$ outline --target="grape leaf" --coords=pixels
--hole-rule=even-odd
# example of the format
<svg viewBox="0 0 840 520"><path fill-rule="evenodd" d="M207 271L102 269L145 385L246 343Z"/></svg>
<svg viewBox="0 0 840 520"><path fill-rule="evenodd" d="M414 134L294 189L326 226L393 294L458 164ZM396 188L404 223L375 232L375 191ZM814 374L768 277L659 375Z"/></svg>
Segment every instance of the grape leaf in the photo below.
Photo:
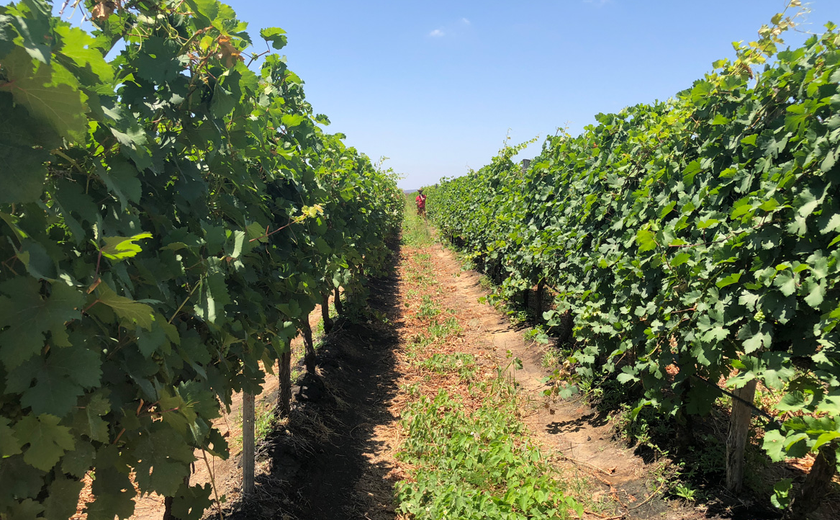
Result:
<svg viewBox="0 0 840 520"><path fill-rule="evenodd" d="M103 237L102 240L105 244L99 249L103 256L112 260L122 260L136 256L142 249L139 245L135 244L136 241L152 237L152 233L140 233L130 237L112 236Z"/></svg>
<svg viewBox="0 0 840 520"><path fill-rule="evenodd" d="M183 437L170 428L159 428L143 435L137 445L135 453L139 461L136 467L136 482L142 492L156 492L164 495L171 496L175 494L185 477L189 475L189 464L195 460L192 450L186 443Z"/></svg>
<svg viewBox="0 0 840 520"><path fill-rule="evenodd" d="M136 168L127 161L116 159L111 161L109 170L99 167L97 169L97 174L103 181L110 191L114 193L120 201L122 210L125 210L129 202L139 202L142 192L141 182L137 177L138 173Z"/></svg>
<svg viewBox="0 0 840 520"><path fill-rule="evenodd" d="M60 145L61 141L59 136L29 116L23 106L14 106L12 95L0 91L0 113L4 114L4 124L0 126L0 164L4 164L4 174L0 176L0 203L17 203L34 202L40 199L42 193L47 171L45 163L50 160L51 155L44 147L52 148Z"/></svg>
<svg viewBox="0 0 840 520"><path fill-rule="evenodd" d="M110 459L118 457L115 446L108 446L107 449L98 451L96 459L96 478L93 482L92 489L94 496L94 501L88 504L86 510L88 520L114 520L114 516L124 519L130 517L134 512L135 507L133 499L136 493L131 481L127 475L117 469ZM118 463L118 467L123 465Z"/></svg>
<svg viewBox="0 0 840 520"><path fill-rule="evenodd" d="M111 308L119 317L128 322L127 328L133 329L136 326L141 326L147 330L151 330L154 317L154 313L151 307L131 299L118 295L105 283L100 283L97 290L99 294L97 300L101 303Z"/></svg>
<svg viewBox="0 0 840 520"><path fill-rule="evenodd" d="M48 64L34 61L22 48L17 48L3 58L2 64L9 81L0 85L0 91L10 91L16 103L26 107L30 115L41 123L47 125L69 140L76 142L82 142L87 129L87 122L85 116L86 109L81 100L80 92L70 84L63 82L65 74L60 74L57 69L62 67L58 63Z"/></svg>
<svg viewBox="0 0 840 520"><path fill-rule="evenodd" d="M89 442L81 442L77 438L75 449L66 453L61 460L61 469L66 473L82 479L93 465L94 459L96 453L94 447Z"/></svg>
<svg viewBox="0 0 840 520"><path fill-rule="evenodd" d="M81 318L79 309L84 301L82 293L62 283L52 284L50 297L41 297L39 281L29 278L17 277L0 284L0 292L5 296L0 296L0 328L8 327L0 333L0 359L9 371L40 351L44 345L44 334L51 330L64 330L66 322Z"/></svg>
<svg viewBox="0 0 840 520"><path fill-rule="evenodd" d="M175 517L181 520L200 520L203 516L204 511L213 504L210 498L212 491L212 487L209 482L202 487L198 485L190 486L183 484L173 499L172 512Z"/></svg>
<svg viewBox="0 0 840 520"><path fill-rule="evenodd" d="M265 28L260 30L260 36L271 43L274 49L279 50L283 48L287 43L287 37L285 36L286 32L280 28L272 27L270 28Z"/></svg>
<svg viewBox="0 0 840 520"><path fill-rule="evenodd" d="M4 417L0 417L0 458L4 458L13 455L21 453L21 447L24 445L13 434L13 430L9 425L11 421Z"/></svg>
<svg viewBox="0 0 840 520"><path fill-rule="evenodd" d="M49 520L64 520L70 518L75 514L80 492L85 484L81 481L73 480L59 477L50 484L47 499L44 501L45 511L44 517Z"/></svg>
<svg viewBox="0 0 840 520"><path fill-rule="evenodd" d="M762 447L773 462L778 462L786 459L784 450L785 442L785 437L777 430L770 430L765 433Z"/></svg>
<svg viewBox="0 0 840 520"><path fill-rule="evenodd" d="M93 440L101 442L107 442L109 437L108 430L108 424L101 417L109 412L111 408L111 404L106 396L107 390L101 390L91 396L86 404L78 409L74 416L73 425L77 432L86 435Z"/></svg>
<svg viewBox="0 0 840 520"><path fill-rule="evenodd" d="M59 425L60 418L50 415L44 414L39 416L27 415L14 426L15 435L29 445L23 456L26 463L38 469L49 471L59 460L65 452L74 448L75 442L69 428Z"/></svg>
<svg viewBox="0 0 840 520"><path fill-rule="evenodd" d="M0 466L0 504L7 504L15 500L30 497L36 497L40 492L43 485L43 479L45 472L37 469L25 463L21 454L8 457L4 457Z"/></svg>
<svg viewBox="0 0 840 520"><path fill-rule="evenodd" d="M96 47L97 41L81 28L63 24L59 24L55 29L56 34L61 38L61 48L55 52L58 58L64 57L68 58L63 63L68 67L68 61L76 66L75 74L88 80L88 85L94 82L111 83L114 76L114 67L105 60L101 51ZM86 78L87 73L93 74L93 78Z"/></svg>
<svg viewBox="0 0 840 520"><path fill-rule="evenodd" d="M38 516L44 511L44 506L38 502L31 499L25 499L25 500L12 504L8 516L4 515L4 520L7 518L10 520L36 520L42 517Z"/></svg>
<svg viewBox="0 0 840 520"><path fill-rule="evenodd" d="M50 63L50 44L52 39L50 23L51 6L43 0L25 0L15 5L9 6L8 11L15 16L8 18L19 35L23 46L28 54L33 58L45 63Z"/></svg>
<svg viewBox="0 0 840 520"><path fill-rule="evenodd" d="M23 392L21 406L30 407L35 415L48 414L63 417L69 413L76 404L78 396L82 395L83 389L99 385L101 375L99 354L82 347L53 348L43 357L32 357L16 370L9 374L7 381L7 389L12 392ZM32 379L36 380L35 385L29 388Z"/></svg>

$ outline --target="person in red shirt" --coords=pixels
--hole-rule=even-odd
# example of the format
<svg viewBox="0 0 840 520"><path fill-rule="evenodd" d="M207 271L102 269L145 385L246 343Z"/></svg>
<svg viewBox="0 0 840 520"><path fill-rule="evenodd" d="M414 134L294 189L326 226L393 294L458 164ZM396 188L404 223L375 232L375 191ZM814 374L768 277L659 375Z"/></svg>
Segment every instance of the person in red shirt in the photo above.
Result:
<svg viewBox="0 0 840 520"><path fill-rule="evenodd" d="M415 200L417 208L418 215L422 216L424 218L426 217L425 206L426 199L426 195L424 194L422 189L418 189L418 194Z"/></svg>

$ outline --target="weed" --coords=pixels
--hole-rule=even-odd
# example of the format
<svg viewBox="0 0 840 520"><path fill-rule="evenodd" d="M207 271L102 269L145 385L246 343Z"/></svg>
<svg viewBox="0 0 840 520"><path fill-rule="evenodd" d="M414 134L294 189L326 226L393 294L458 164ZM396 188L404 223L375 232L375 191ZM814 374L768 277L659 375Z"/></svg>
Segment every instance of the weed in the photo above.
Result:
<svg viewBox="0 0 840 520"><path fill-rule="evenodd" d="M434 241L429 229L427 222L416 214L414 207L414 203L410 196L406 196L405 217L402 224L402 244L412 247L422 247L431 245Z"/></svg>
<svg viewBox="0 0 840 520"><path fill-rule="evenodd" d="M457 334L462 330L456 318L451 317L441 321L435 319L429 324L428 329L429 336L432 341L443 339L452 334Z"/></svg>
<svg viewBox="0 0 840 520"><path fill-rule="evenodd" d="M541 366L547 369L551 369L555 367L560 363L560 359L556 350L551 348L546 351L541 360Z"/></svg>
<svg viewBox="0 0 840 520"><path fill-rule="evenodd" d="M549 344L549 336L541 325L537 325L525 332L525 340L531 341L542 344Z"/></svg>
<svg viewBox="0 0 840 520"><path fill-rule="evenodd" d="M453 371L458 373L460 378L466 382L474 378L477 368L474 356L470 354L461 353L455 354L435 354L423 361L419 363L420 367L440 374Z"/></svg>
<svg viewBox="0 0 840 520"><path fill-rule="evenodd" d="M416 382L412 384L404 384L400 385L400 391L404 393L410 397L417 397L420 392L420 386Z"/></svg>
<svg viewBox="0 0 840 520"><path fill-rule="evenodd" d="M672 493L688 502L694 502L696 498L696 490L687 485L679 483L672 489Z"/></svg>
<svg viewBox="0 0 840 520"><path fill-rule="evenodd" d="M412 478L399 482L396 489L399 512L419 518L568 518L572 509L583 518L583 508L573 499L567 496L565 485L559 477L557 470L547 463L537 447L523 439L524 426L515 420L516 402L509 384L499 377L489 382L482 382L478 388L487 393L481 407L470 413L465 410L460 398L441 390L434 398L424 397L408 406L403 413L403 424L409 434L397 456L414 467Z"/></svg>
<svg viewBox="0 0 840 520"><path fill-rule="evenodd" d="M313 337L323 336L325 331L323 319L318 319L318 320L314 328L312 329Z"/></svg>
<svg viewBox="0 0 840 520"><path fill-rule="evenodd" d="M430 296L424 295L421 302L419 311L418 316L426 318L431 317L437 316L441 312L436 303Z"/></svg>

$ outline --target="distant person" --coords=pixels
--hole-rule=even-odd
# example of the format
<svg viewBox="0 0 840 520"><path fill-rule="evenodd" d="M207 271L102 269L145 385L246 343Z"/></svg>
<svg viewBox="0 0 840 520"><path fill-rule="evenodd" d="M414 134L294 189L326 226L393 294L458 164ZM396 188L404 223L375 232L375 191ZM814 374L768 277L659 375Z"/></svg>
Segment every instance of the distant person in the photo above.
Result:
<svg viewBox="0 0 840 520"><path fill-rule="evenodd" d="M426 195L424 194L422 189L418 189L418 194L415 200L417 208L417 212L419 216L422 216L425 220L426 216L425 206L426 202Z"/></svg>

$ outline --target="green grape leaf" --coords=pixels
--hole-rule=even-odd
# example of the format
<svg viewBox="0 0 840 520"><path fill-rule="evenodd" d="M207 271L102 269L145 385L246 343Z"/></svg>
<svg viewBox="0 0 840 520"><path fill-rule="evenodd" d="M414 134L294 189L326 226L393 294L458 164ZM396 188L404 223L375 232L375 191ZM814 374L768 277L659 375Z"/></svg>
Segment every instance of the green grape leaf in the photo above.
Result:
<svg viewBox="0 0 840 520"><path fill-rule="evenodd" d="M733 273L720 280L716 281L716 285L719 289L733 284L738 283L742 274L741 272L736 272L738 273Z"/></svg>
<svg viewBox="0 0 840 520"><path fill-rule="evenodd" d="M796 292L796 284L794 275L787 270L785 270L777 274L774 280L774 284L781 291L784 296L790 296Z"/></svg>
<svg viewBox="0 0 840 520"><path fill-rule="evenodd" d="M198 485L190 486L182 484L173 500L172 507L172 512L175 517L181 520L200 520L203 516L206 509L212 505L211 495L212 493L212 487L210 483L207 483L202 487Z"/></svg>
<svg viewBox="0 0 840 520"><path fill-rule="evenodd" d="M116 469L123 465L116 460L118 456L115 446L108 446L97 453L95 470L96 478L93 482L92 489L94 496L94 501L88 504L86 510L88 520L114 520L115 516L121 519L126 519L134 513L135 505L132 499L136 494L134 486L126 473Z"/></svg>
<svg viewBox="0 0 840 520"><path fill-rule="evenodd" d="M145 38L141 49L136 59L136 72L137 76L155 84L161 84L175 79L185 67L178 53L179 45L176 40L154 35Z"/></svg>
<svg viewBox="0 0 840 520"><path fill-rule="evenodd" d="M0 504L8 503L15 500L30 497L36 497L42 490L45 472L37 469L25 463L22 455L15 455L2 458L2 463L0 463Z"/></svg>
<svg viewBox="0 0 840 520"><path fill-rule="evenodd" d="M0 92L10 92L16 103L26 108L31 116L51 128L67 139L76 142L83 142L87 127L85 115L86 110L79 91L72 85L66 82L68 74L60 74L56 68L62 67L56 63L50 65L32 60L25 50L17 48L3 58L1 64L9 81L0 85Z"/></svg>
<svg viewBox="0 0 840 520"><path fill-rule="evenodd" d="M754 335L743 342L743 346L745 354L750 354L763 347L768 349L772 340L772 335L765 332L759 332Z"/></svg>
<svg viewBox="0 0 840 520"><path fill-rule="evenodd" d="M40 470L49 471L60 459L65 452L74 449L75 442L69 428L59 425L60 418L46 414L38 416L27 415L13 427L17 438L22 440L29 446L24 453L23 458L26 463Z"/></svg>
<svg viewBox="0 0 840 520"><path fill-rule="evenodd" d="M136 256L142 249L136 242L143 239L152 238L152 233L140 233L129 237L114 236L106 237L101 237L104 244L99 250L104 257L113 260L122 260Z"/></svg>
<svg viewBox="0 0 840 520"><path fill-rule="evenodd" d="M108 423L101 418L109 412L111 408L111 404L107 397L107 390L100 391L91 396L86 404L78 409L74 416L73 425L77 432L86 435L94 441L105 442L109 441Z"/></svg>
<svg viewBox="0 0 840 520"><path fill-rule="evenodd" d="M154 317L154 311L147 305L125 297L117 295L106 283L100 283L97 289L98 293L97 301L111 308L119 317L123 319L123 323L128 322L127 328L134 329L137 325L147 330L151 330Z"/></svg>
<svg viewBox="0 0 840 520"><path fill-rule="evenodd" d="M49 520L65 520L71 517L75 514L80 492L85 484L81 481L68 479L59 477L50 484L47 499L44 501L45 511L44 517Z"/></svg>
<svg viewBox="0 0 840 520"><path fill-rule="evenodd" d="M84 442L77 439L75 445L75 449L66 453L61 460L61 469L66 473L74 476L78 478L83 478L86 473L90 470L93 465L96 453L94 447L88 442Z"/></svg>
<svg viewBox="0 0 840 520"><path fill-rule="evenodd" d="M762 447L773 462L779 462L785 459L785 437L777 430L770 430L765 432Z"/></svg>
<svg viewBox="0 0 840 520"><path fill-rule="evenodd" d="M767 361L767 365L763 371L762 375L764 380L765 385L769 388L776 390L781 390L786 382L792 379L796 374L795 370L790 367L790 361L779 353L773 352L763 354L763 359Z"/></svg>
<svg viewBox="0 0 840 520"><path fill-rule="evenodd" d="M8 516L4 515L4 520L8 519L9 520L36 520L39 518L43 518L39 515L44 511L44 506L41 504L31 499L26 499L17 503L13 503L10 508L10 512Z"/></svg>
<svg viewBox="0 0 840 520"><path fill-rule="evenodd" d="M648 230L644 229L638 229L636 236L636 240L639 245L639 251L648 251L657 248L657 243L655 239L655 234Z"/></svg>
<svg viewBox="0 0 840 520"><path fill-rule="evenodd" d="M826 292L824 283L815 281L812 277L803 282L803 289L807 294L804 299L808 305L815 309L819 309L824 300Z"/></svg>
<svg viewBox="0 0 840 520"><path fill-rule="evenodd" d="M156 317L152 324L151 330L147 331L141 328L136 330L137 338L137 344L138 348L145 358L149 358L154 352L168 344L167 336L163 328L160 324L165 321L160 315L156 315Z"/></svg>
<svg viewBox="0 0 840 520"><path fill-rule="evenodd" d="M18 203L35 202L41 197L47 172L46 162L52 159L48 149L60 146L61 142L60 136L31 117L23 107L13 105L13 97L9 94L0 92L0 113L4 113L4 124L0 126L0 164L4 165L5 172L0 178L0 203Z"/></svg>
<svg viewBox="0 0 840 520"><path fill-rule="evenodd" d="M692 256L688 253L683 252L676 255L674 257L670 262L671 267L677 267L687 262Z"/></svg>
<svg viewBox="0 0 840 520"><path fill-rule="evenodd" d="M163 495L172 496L177 492L184 478L189 475L189 464L195 460L191 449L186 443L183 437L171 428L160 428L146 434L142 435L137 445L135 453L139 461L136 467L136 482L142 492L156 492Z"/></svg>
<svg viewBox="0 0 840 520"><path fill-rule="evenodd" d="M84 302L83 293L62 283L56 283L51 285L51 294L47 297L40 295L41 287L36 279L17 277L0 284L0 292L5 296L0 296L0 328L6 328L0 334L0 359L9 371L42 350L44 344L44 334L51 330L64 330L66 322L81 318L80 308Z"/></svg>
<svg viewBox="0 0 840 520"><path fill-rule="evenodd" d="M101 167L97 167L97 174L105 184L117 197L121 204L121 209L125 210L129 202L139 202L142 192L141 181L137 178L138 174L137 169L126 160L115 159L110 162L110 169L106 170Z"/></svg>
<svg viewBox="0 0 840 520"><path fill-rule="evenodd" d="M59 417L67 415L76 405L78 396L82 395L83 389L99 385L101 375L99 354L80 346L61 348L53 348L43 357L33 357L8 376L8 391L24 393L20 403L24 407L30 407L35 415L50 414ZM37 382L30 388L32 378Z"/></svg>
<svg viewBox="0 0 840 520"><path fill-rule="evenodd" d="M12 428L10 426L10 420L5 417L0 417L0 458L3 458L21 453L21 448L24 444L14 436Z"/></svg>
<svg viewBox="0 0 840 520"><path fill-rule="evenodd" d="M804 393L799 391L795 391L785 394L778 404L774 407L781 412L793 411L797 411L801 410L808 404L810 400L806 400L806 397Z"/></svg>
<svg viewBox="0 0 840 520"><path fill-rule="evenodd" d="M221 5L217 0L186 0L186 2L195 13L197 17L206 25L214 25L214 23L219 16Z"/></svg>
<svg viewBox="0 0 840 520"><path fill-rule="evenodd" d="M58 276L56 264L42 244L30 239L23 239L17 257L25 265L27 270L32 277L36 279L43 279L54 282Z"/></svg>
<svg viewBox="0 0 840 520"><path fill-rule="evenodd" d="M285 36L286 32L280 28L272 27L270 28L265 28L260 30L260 36L271 43L272 47L276 50L282 49L287 43L287 37Z"/></svg>
<svg viewBox="0 0 840 520"><path fill-rule="evenodd" d="M812 452L816 453L819 448L825 444L832 441L840 436L840 431L834 431L830 432L826 432L820 435L816 440L811 448Z"/></svg>
<svg viewBox="0 0 840 520"><path fill-rule="evenodd" d="M717 325L704 333L702 337L703 341L710 342L717 342L722 340L726 338L729 334L729 330L724 327Z"/></svg>
<svg viewBox="0 0 840 520"><path fill-rule="evenodd" d="M114 67L105 60L101 51L96 46L98 41L80 28L69 25L59 24L55 29L56 34L61 38L61 48L55 52L58 58L67 57L61 62L70 69L74 65L76 75L82 78L88 79L87 84L100 83L110 84L114 77ZM93 74L89 79L86 74Z"/></svg>

